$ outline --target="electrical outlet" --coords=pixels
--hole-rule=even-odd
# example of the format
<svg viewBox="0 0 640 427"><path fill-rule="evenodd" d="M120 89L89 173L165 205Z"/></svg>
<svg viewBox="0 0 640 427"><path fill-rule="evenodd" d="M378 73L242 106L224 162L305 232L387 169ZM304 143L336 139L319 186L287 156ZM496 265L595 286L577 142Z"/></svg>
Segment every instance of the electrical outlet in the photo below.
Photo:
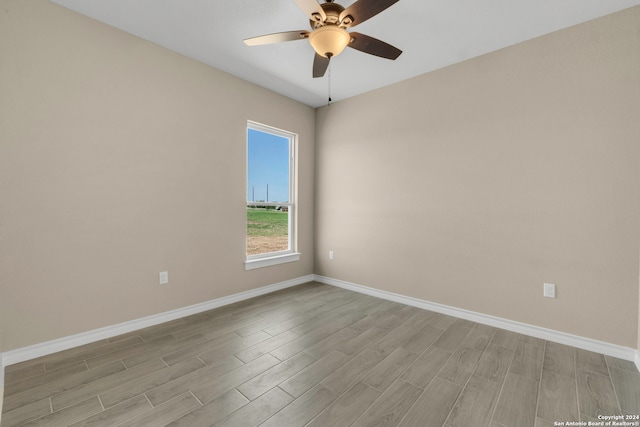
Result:
<svg viewBox="0 0 640 427"><path fill-rule="evenodd" d="M164 271L159 273L159 284L161 285L168 284L169 279L168 278L168 271Z"/></svg>
<svg viewBox="0 0 640 427"><path fill-rule="evenodd" d="M555 284L544 283L543 293L544 297L553 298L557 297L556 296L556 288Z"/></svg>
<svg viewBox="0 0 640 427"><path fill-rule="evenodd" d="M334 259L334 254L333 250L330 250L329 253L329 259L332 260Z"/></svg>

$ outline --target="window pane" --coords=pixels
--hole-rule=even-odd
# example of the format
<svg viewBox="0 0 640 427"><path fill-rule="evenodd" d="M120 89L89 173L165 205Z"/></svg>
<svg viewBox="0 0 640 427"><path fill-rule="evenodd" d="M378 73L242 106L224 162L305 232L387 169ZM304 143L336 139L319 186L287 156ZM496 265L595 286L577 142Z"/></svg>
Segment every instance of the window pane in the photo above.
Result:
<svg viewBox="0 0 640 427"><path fill-rule="evenodd" d="M273 253L291 251L293 238L292 231L293 208L291 192L292 179L291 168L293 167L291 153L294 136L284 131L276 130L272 133L268 128L249 124L247 134L247 256L268 256Z"/></svg>
<svg viewBox="0 0 640 427"><path fill-rule="evenodd" d="M247 201L274 202L289 203L289 139L287 138L263 132L253 129L248 129L248 159Z"/></svg>
<svg viewBox="0 0 640 427"><path fill-rule="evenodd" d="M289 227L288 208L286 207L266 206L268 207L247 207L247 255L255 255L280 251L285 251L289 249L289 240L288 231Z"/></svg>

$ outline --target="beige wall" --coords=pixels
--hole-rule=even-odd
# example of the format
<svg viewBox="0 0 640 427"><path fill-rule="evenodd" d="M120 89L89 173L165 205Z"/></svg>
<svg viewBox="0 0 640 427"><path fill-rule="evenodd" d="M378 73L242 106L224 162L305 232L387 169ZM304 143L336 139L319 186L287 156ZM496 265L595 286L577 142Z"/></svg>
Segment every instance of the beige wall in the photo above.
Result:
<svg viewBox="0 0 640 427"><path fill-rule="evenodd" d="M634 348L638 348L638 260L640 237L640 44L640 7L627 10L316 110L316 273L392 292ZM557 299L542 298L543 282L557 284ZM328 250L334 250L334 261L328 259Z"/></svg>
<svg viewBox="0 0 640 427"><path fill-rule="evenodd" d="M314 113L313 109L45 1L1 0L0 23L0 322L2 329L1 352L193 304L313 273L313 199ZM245 231L245 128L248 119L299 133L299 230L301 261L252 271L244 271ZM158 286L158 271L169 270L170 285Z"/></svg>

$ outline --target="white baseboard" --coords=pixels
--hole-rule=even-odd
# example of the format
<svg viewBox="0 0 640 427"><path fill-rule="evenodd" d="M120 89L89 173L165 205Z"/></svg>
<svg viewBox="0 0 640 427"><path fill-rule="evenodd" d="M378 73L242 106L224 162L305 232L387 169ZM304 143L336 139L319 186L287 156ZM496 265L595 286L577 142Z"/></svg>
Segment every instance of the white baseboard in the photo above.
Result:
<svg viewBox="0 0 640 427"><path fill-rule="evenodd" d="M197 304L174 310L50 341L6 352L0 354L0 391L4 385L4 367L10 365L115 336L209 310L315 280L319 282L372 296L489 325L555 342L561 343L634 362L640 372L640 353L634 349L518 322L454 307L405 296L319 275L312 274Z"/></svg>
<svg viewBox="0 0 640 427"><path fill-rule="evenodd" d="M97 329L74 335L10 351L0 354L0 388L4 383L4 367L17 363L65 350L75 347L137 330L223 306L315 280L313 275L308 275L216 299L193 305L122 323Z"/></svg>
<svg viewBox="0 0 640 427"><path fill-rule="evenodd" d="M535 337L607 355L634 362L640 372L640 355L636 349L631 348L557 331L467 310L423 300L348 282L319 275L315 275L315 281L380 298L460 318Z"/></svg>

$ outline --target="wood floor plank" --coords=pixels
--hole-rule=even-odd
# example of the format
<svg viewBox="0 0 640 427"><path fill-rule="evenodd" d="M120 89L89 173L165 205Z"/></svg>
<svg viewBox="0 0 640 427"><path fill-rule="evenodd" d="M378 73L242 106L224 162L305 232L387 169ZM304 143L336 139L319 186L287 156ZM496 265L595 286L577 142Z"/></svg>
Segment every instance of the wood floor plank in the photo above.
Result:
<svg viewBox="0 0 640 427"><path fill-rule="evenodd" d="M480 324L476 324L472 329L470 333L462 344L470 348L474 348L481 351L484 351L493 338L496 333L498 329L492 326Z"/></svg>
<svg viewBox="0 0 640 427"><path fill-rule="evenodd" d="M445 330L445 331L433 344L433 346L440 348L446 351L453 352L460 346L466 337L472 330L464 324L455 324L455 323Z"/></svg>
<svg viewBox="0 0 640 427"><path fill-rule="evenodd" d="M395 328L393 323L385 323L385 328L394 330L397 332L409 337L413 335L429 324L433 319L436 314L422 310L415 310L405 312L401 310L398 312L402 314L401 319L404 319Z"/></svg>
<svg viewBox="0 0 640 427"><path fill-rule="evenodd" d="M176 427L208 427L217 422L249 403L248 399L235 389L232 389L213 400L170 423L169 426Z"/></svg>
<svg viewBox="0 0 640 427"><path fill-rule="evenodd" d="M270 311L272 314L261 313L260 316L262 320L259 322L242 327L232 331L241 337L245 337L264 330L265 328L279 324L303 313L302 308L298 305L294 305L281 312L282 308L280 307Z"/></svg>
<svg viewBox="0 0 640 427"><path fill-rule="evenodd" d="M22 364L11 365L5 368L4 379L5 383L4 385L6 389L12 382L17 381L23 381L27 378L39 375L43 375L46 373L45 366L44 362L37 362L39 363L26 364L22 365Z"/></svg>
<svg viewBox="0 0 640 427"><path fill-rule="evenodd" d="M371 311L372 312L376 311L378 307L383 306L387 301L377 298L366 295L363 295L364 298L360 299L358 311L359 311L368 315Z"/></svg>
<svg viewBox="0 0 640 427"><path fill-rule="evenodd" d="M300 427L304 426L333 402L339 396L321 385L318 385L301 396L288 405L265 422L259 425L262 427Z"/></svg>
<svg viewBox="0 0 640 427"><path fill-rule="evenodd" d="M219 427L236 427L257 426L291 402L293 398L279 388L274 388L231 414L222 420L212 425Z"/></svg>
<svg viewBox="0 0 640 427"><path fill-rule="evenodd" d="M401 379L419 387L425 389L432 380L438 373L450 358L452 353L446 351L432 346L425 351L401 376Z"/></svg>
<svg viewBox="0 0 640 427"><path fill-rule="evenodd" d="M118 360L122 360L128 357L140 354L155 348L164 344L175 342L176 340L173 336L167 335L169 336L161 336L148 341L142 341L127 347L106 353L101 354L87 359L86 362L90 369L110 363Z"/></svg>
<svg viewBox="0 0 640 427"><path fill-rule="evenodd" d="M311 317L306 313L304 322L290 329L300 335L305 335L315 331L320 327L325 326L326 320L336 321L348 315L347 319L355 319L340 323L341 326L331 330L334 332L355 321L365 317L365 315L357 311L358 302L353 300L347 301L339 300L332 304L320 307L315 316Z"/></svg>
<svg viewBox="0 0 640 427"><path fill-rule="evenodd" d="M269 353L281 360L285 360L313 345L319 341L348 326L352 323L362 318L364 315L357 312L350 312L336 319L329 320L320 326L308 333L299 337L280 347Z"/></svg>
<svg viewBox="0 0 640 427"><path fill-rule="evenodd" d="M507 427L534 427L536 416L536 405L538 389L538 381L519 375L512 373L508 373L504 382L502 392L494 413L493 418L495 421Z"/></svg>
<svg viewBox="0 0 640 427"><path fill-rule="evenodd" d="M83 427L87 426L106 427L110 427L119 425L132 418L150 411L152 407L148 401L144 396L140 395L119 404L75 423L70 427Z"/></svg>
<svg viewBox="0 0 640 427"><path fill-rule="evenodd" d="M80 361L52 371L48 371L42 374L27 377L19 381L15 381L5 385L5 396L10 396L45 384L54 382L68 376L88 370L85 361Z"/></svg>
<svg viewBox="0 0 640 427"><path fill-rule="evenodd" d="M634 362L621 359L606 355L605 359L608 365L608 366L626 370L631 372L638 373L638 370Z"/></svg>
<svg viewBox="0 0 640 427"><path fill-rule="evenodd" d="M134 336L138 337L145 341L162 336L169 335L172 330L182 327L190 322L203 316L194 315L183 318L176 319L160 324L154 325L116 336L108 339L109 342L116 342Z"/></svg>
<svg viewBox="0 0 640 427"><path fill-rule="evenodd" d="M152 389L145 393L152 404L156 406L190 391L194 385L203 385L207 383L207 378L218 378L239 367L243 366L242 362L233 356L229 356L225 358L218 359L217 363L201 368L160 385Z"/></svg>
<svg viewBox="0 0 640 427"><path fill-rule="evenodd" d="M518 341L528 344L544 348L547 342L543 339L531 336L525 335L520 334L519 338L521 339Z"/></svg>
<svg viewBox="0 0 640 427"><path fill-rule="evenodd" d="M368 373L362 380L364 383L381 391L386 390L413 362L417 358L416 354L404 349L400 347L395 350Z"/></svg>
<svg viewBox="0 0 640 427"><path fill-rule="evenodd" d="M483 352L475 348L469 348L463 345L464 346L459 347L448 360L438 374L439 377L462 387L465 385L475 370Z"/></svg>
<svg viewBox="0 0 640 427"><path fill-rule="evenodd" d="M203 404L238 386L278 364L279 360L270 355L264 355L259 358L232 370L218 377L216 381L212 384L206 377L194 382L188 385L193 393Z"/></svg>
<svg viewBox="0 0 640 427"><path fill-rule="evenodd" d="M444 314L438 313L431 319L430 324L432 326L439 329L446 330L456 322L457 318Z"/></svg>
<svg viewBox="0 0 640 427"><path fill-rule="evenodd" d="M348 427L382 394L377 390L361 382L359 382L341 396L317 416L312 422L307 425L310 427L322 427L326 426L339 427Z"/></svg>
<svg viewBox="0 0 640 427"><path fill-rule="evenodd" d="M250 315L245 317L230 315L203 320L202 322L195 323L188 327L183 327L175 330L172 334L176 339L181 340L190 336L199 334L204 335L210 339L216 338L217 336L224 335L231 333L235 330L248 325L254 324L260 321L260 319Z"/></svg>
<svg viewBox="0 0 640 427"><path fill-rule="evenodd" d="M367 349L343 365L339 367L331 373L322 381L322 385L337 395L341 394L360 381L363 376L381 362L385 357L383 353L371 349Z"/></svg>
<svg viewBox="0 0 640 427"><path fill-rule="evenodd" d="M517 346L509 372L526 377L539 382L542 368L544 353L544 348L531 344L520 341Z"/></svg>
<svg viewBox="0 0 640 427"><path fill-rule="evenodd" d="M308 322L311 323L316 322L314 323L322 322L331 311L340 306L346 304L344 300L337 299L334 301L326 302L312 309L308 310L301 314L293 317L281 323L262 329L266 332L274 336L280 334L285 331L298 327Z"/></svg>
<svg viewBox="0 0 640 427"><path fill-rule="evenodd" d="M287 331L275 336L269 336L263 340L248 347L236 352L235 356L244 362L247 363L276 349L294 340L299 337L298 333L291 331Z"/></svg>
<svg viewBox="0 0 640 427"><path fill-rule="evenodd" d="M357 354L363 351L389 333L388 330L373 326L362 331L351 327L349 328L359 334L349 340L341 343L336 346L335 349L349 356Z"/></svg>
<svg viewBox="0 0 640 427"><path fill-rule="evenodd" d="M134 381L122 381L115 387L99 391L99 396L104 407L108 408L131 398L139 394L142 394L168 383L174 380L179 379L195 371L205 367L204 363L196 359L190 359L156 371Z"/></svg>
<svg viewBox="0 0 640 427"><path fill-rule="evenodd" d="M35 427L40 426L44 427L59 426L68 426L74 423L82 420L99 413L102 411L102 407L97 397L93 397L84 401L41 418L32 421L23 425L31 427Z"/></svg>
<svg viewBox="0 0 640 427"><path fill-rule="evenodd" d="M620 414L621 410L616 399L614 391L610 377L584 371L578 371L577 376L577 383L578 397L580 413L596 419L600 415Z"/></svg>
<svg viewBox="0 0 640 427"><path fill-rule="evenodd" d="M488 345L479 362L476 370L474 374L481 377L488 379L495 382L502 383L510 366L515 351L498 345L493 343Z"/></svg>
<svg viewBox="0 0 640 427"><path fill-rule="evenodd" d="M56 394L51 397L51 403L54 411L84 400L89 396L96 396L103 390L107 390L119 386L124 382L129 383L137 381L141 378L151 373L161 370L166 366L160 359L146 362L133 368L111 374L87 383L76 386L69 390Z"/></svg>
<svg viewBox="0 0 640 427"><path fill-rule="evenodd" d="M266 333L260 332L248 337L244 337L237 341L224 345L218 345L203 353L199 353L197 357L208 365L215 365L219 359L233 356L237 359L240 360L236 355L238 353L268 340L272 338L265 338ZM261 354L257 358L267 353L260 352Z"/></svg>
<svg viewBox="0 0 640 427"><path fill-rule="evenodd" d="M576 349L576 369L597 373L603 375L609 375L609 372L605 357L604 355L589 351L581 349Z"/></svg>
<svg viewBox="0 0 640 427"><path fill-rule="evenodd" d="M300 314L284 321L263 328L262 330L267 333L273 336L278 335L286 331L290 330L303 323L309 320L308 314L304 313L305 314Z"/></svg>
<svg viewBox="0 0 640 427"><path fill-rule="evenodd" d="M305 353L299 353L291 358L269 369L236 388L239 391L250 400L253 400L291 377L316 361L317 360Z"/></svg>
<svg viewBox="0 0 640 427"><path fill-rule="evenodd" d="M313 387L320 382L332 372L342 365L348 360L348 356L334 350L326 356L315 362L297 374L280 385L283 390L295 397L299 397L305 392Z"/></svg>
<svg viewBox="0 0 640 427"><path fill-rule="evenodd" d="M545 419L549 421L572 420L577 421L579 417L578 403L576 387L576 381L567 377L552 373L547 370L543 371L539 389L537 417Z"/></svg>
<svg viewBox="0 0 640 427"><path fill-rule="evenodd" d="M501 385L493 381L474 375L470 379L453 408L446 422L451 427L465 427L469 426L480 427L488 427L490 423L493 411L498 399Z"/></svg>
<svg viewBox="0 0 640 427"><path fill-rule="evenodd" d="M421 316L415 314L394 328L383 328L389 331L386 335L375 344L373 348L387 355L394 351L397 348L401 346L417 354L421 354L420 348L423 351L437 339L443 332L443 331L428 324L436 317L435 315ZM429 328L424 331L421 330L424 328Z"/></svg>
<svg viewBox="0 0 640 427"><path fill-rule="evenodd" d="M197 400L191 393L186 393L178 397L130 419L126 423L126 427L148 427L165 426L175 421L181 417L201 407L200 403Z"/></svg>
<svg viewBox="0 0 640 427"><path fill-rule="evenodd" d="M161 345L157 345L152 348L140 353L128 356L122 359L126 366L130 368L150 360L161 358L166 355L178 351L183 348L189 348L193 346L207 341L207 339L204 335L196 334L180 340L173 339Z"/></svg>
<svg viewBox="0 0 640 427"><path fill-rule="evenodd" d="M402 323L402 327L407 327L415 331L419 330L425 326L429 325L432 322L436 315L434 312L413 307L409 308L405 306L402 310L403 312L406 311L408 316Z"/></svg>
<svg viewBox="0 0 640 427"><path fill-rule="evenodd" d="M462 388L442 379L436 377L423 392L408 412L399 425L403 427L441 427L444 423L452 409L462 390Z"/></svg>
<svg viewBox="0 0 640 427"><path fill-rule="evenodd" d="M418 355L422 354L429 347L442 335L443 331L440 329L435 328L429 325L426 325L419 330L400 345L405 349Z"/></svg>
<svg viewBox="0 0 640 427"><path fill-rule="evenodd" d="M640 415L640 373L636 373L614 367L610 367L611 377L622 411L627 414Z"/></svg>
<svg viewBox="0 0 640 427"><path fill-rule="evenodd" d="M177 348L172 352L163 354L162 359L166 364L171 365L200 355L201 354L223 348L228 349L240 350L256 343L270 338L270 335L260 331L257 335L247 337L242 337L232 332L190 345L181 346Z"/></svg>
<svg viewBox="0 0 640 427"><path fill-rule="evenodd" d="M65 376L55 381L40 385L33 388L14 395L8 396L3 400L3 411L11 411L17 408L66 391L108 376L126 369L122 362L118 361L111 364L71 375Z"/></svg>
<svg viewBox="0 0 640 427"><path fill-rule="evenodd" d="M545 349L544 356L543 369L550 372L570 378L575 378L575 358L576 352L574 347L552 342L548 342Z"/></svg>
<svg viewBox="0 0 640 427"><path fill-rule="evenodd" d="M557 427L558 424L554 424L557 422L551 422L541 418L536 418L535 427Z"/></svg>
<svg viewBox="0 0 640 427"><path fill-rule="evenodd" d="M457 318L456 319L454 323L456 325L466 327L470 329L471 329L478 325L476 322L467 319Z"/></svg>
<svg viewBox="0 0 640 427"><path fill-rule="evenodd" d="M142 341L138 336L133 336L128 339L111 343L104 341L97 345L89 344L45 357L45 366L48 371L54 370L73 363L93 358L100 355L115 352L128 347L140 344Z"/></svg>
<svg viewBox="0 0 640 427"><path fill-rule="evenodd" d="M319 359L333 350L342 344L350 341L359 334L354 330L348 327L346 327L310 346L303 351L317 359Z"/></svg>
<svg viewBox="0 0 640 427"><path fill-rule="evenodd" d="M370 316L374 319L374 325L380 327L389 329L393 329L399 326L416 314L419 310L413 307L405 306L397 310L389 311L385 313L378 316L374 315Z"/></svg>
<svg viewBox="0 0 640 427"><path fill-rule="evenodd" d="M423 390L413 385L401 380L397 380L381 395L353 425L353 427L388 427L398 425L402 419L421 394Z"/></svg>
<svg viewBox="0 0 640 427"><path fill-rule="evenodd" d="M3 427L12 427L25 424L28 422L45 416L51 414L51 407L49 399L46 398L18 408L8 412L4 412L1 419Z"/></svg>
<svg viewBox="0 0 640 427"><path fill-rule="evenodd" d="M493 344L515 351L516 348L520 339L520 334L502 329L499 329L494 336L492 340Z"/></svg>

